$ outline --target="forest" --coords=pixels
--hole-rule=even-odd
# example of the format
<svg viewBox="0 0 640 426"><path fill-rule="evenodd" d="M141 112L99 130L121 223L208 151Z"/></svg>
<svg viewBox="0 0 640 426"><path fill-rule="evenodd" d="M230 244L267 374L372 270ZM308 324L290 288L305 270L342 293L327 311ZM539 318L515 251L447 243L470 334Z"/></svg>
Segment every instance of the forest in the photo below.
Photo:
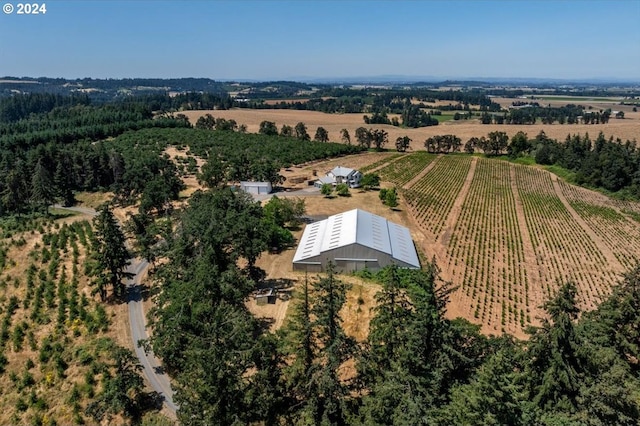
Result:
<svg viewBox="0 0 640 426"><path fill-rule="evenodd" d="M542 107L536 102L530 104L528 103L520 105L518 102L514 102L515 106L505 113L499 114L491 114L484 112L481 116L481 123L486 124L534 124L539 121L545 124L575 124L579 123L588 124L607 124L612 117L612 111L609 107L607 110L592 111L580 105L568 104L563 107ZM617 112L615 118L619 119L624 118L624 112Z"/></svg>
<svg viewBox="0 0 640 426"><path fill-rule="evenodd" d="M181 186L179 170L162 152L170 145L189 147L194 155L217 165L217 172L224 181L268 180L275 184L282 183L278 171L283 167L320 158L359 152L361 147L309 141L304 144L292 137L243 134L238 131L213 131L193 128L185 117L178 114L155 114L145 98L94 106L85 104L86 98L63 98L53 95L27 95L0 102L0 109L15 119L0 122L0 216L33 211L43 211L57 199L67 206L73 203L73 192L111 190L120 202L131 203L141 196L155 209L168 201L177 199ZM213 168L208 166L204 169L211 174ZM201 95L199 101L207 100ZM172 98L181 103L181 98Z"/></svg>

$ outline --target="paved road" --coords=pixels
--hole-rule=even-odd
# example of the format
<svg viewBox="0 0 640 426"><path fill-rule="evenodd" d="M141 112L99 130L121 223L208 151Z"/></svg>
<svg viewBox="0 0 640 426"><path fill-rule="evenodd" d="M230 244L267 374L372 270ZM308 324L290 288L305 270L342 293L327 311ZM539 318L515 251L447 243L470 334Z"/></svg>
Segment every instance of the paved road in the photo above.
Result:
<svg viewBox="0 0 640 426"><path fill-rule="evenodd" d="M134 275L127 283L127 301L131 332L135 352L143 368L144 375L154 391L159 393L163 399L164 404L171 413L176 414L177 407L173 400L173 393L168 376L164 371L160 362L153 353L146 353L143 348L138 346L138 341L149 338L146 328L146 321L143 306L143 299L140 291L141 287L141 278L149 266L148 262L138 258L133 258L126 271ZM69 210L96 217L97 213L94 209L83 207L64 207L57 205L53 207Z"/></svg>
<svg viewBox="0 0 640 426"><path fill-rule="evenodd" d="M157 359L153 353L146 353L143 348L138 346L138 341L148 338L146 327L146 322L142 303L143 299L140 291L141 287L140 282L142 274L146 271L149 265L147 261L137 258L131 262L126 271L135 275L127 282L128 288L127 302L131 329L131 333L136 355L140 361L145 375L152 388L161 395L168 410L175 414L177 407L173 400L173 391L170 384L169 378L162 368L161 362Z"/></svg>

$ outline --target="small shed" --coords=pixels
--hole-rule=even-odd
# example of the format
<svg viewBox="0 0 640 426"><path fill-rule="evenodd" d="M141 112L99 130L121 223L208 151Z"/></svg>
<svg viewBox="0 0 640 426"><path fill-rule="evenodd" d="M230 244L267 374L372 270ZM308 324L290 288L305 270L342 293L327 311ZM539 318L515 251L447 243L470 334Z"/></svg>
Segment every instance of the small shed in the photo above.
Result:
<svg viewBox="0 0 640 426"><path fill-rule="evenodd" d="M240 184L240 189L248 193L253 194L269 194L272 190L272 186L270 182L245 181L241 181Z"/></svg>
<svg viewBox="0 0 640 426"><path fill-rule="evenodd" d="M275 289L271 288L267 288L269 289L264 289L258 292L255 296L256 303L259 305L272 304L276 304L277 295Z"/></svg>

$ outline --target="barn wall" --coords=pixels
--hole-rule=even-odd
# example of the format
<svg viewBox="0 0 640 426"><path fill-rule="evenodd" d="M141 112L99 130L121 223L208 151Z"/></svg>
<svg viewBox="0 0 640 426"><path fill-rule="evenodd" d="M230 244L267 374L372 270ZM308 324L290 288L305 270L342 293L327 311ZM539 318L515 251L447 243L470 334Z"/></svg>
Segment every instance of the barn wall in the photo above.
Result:
<svg viewBox="0 0 640 426"><path fill-rule="evenodd" d="M379 270L394 263L399 267L404 268L413 268L413 266L394 258L386 253L364 246L357 244L352 244L347 246L341 247L321 253L321 254L312 258L304 259L308 262L320 262L322 265L313 265L293 263L293 271L323 272L328 262L331 261L336 265L336 272L352 272L367 269L373 271ZM344 260L335 260L338 259L376 259L376 261Z"/></svg>
<svg viewBox="0 0 640 426"><path fill-rule="evenodd" d="M322 272L324 269L322 264L315 264L295 263L294 261L293 266L293 270L296 271L303 271L317 273Z"/></svg>

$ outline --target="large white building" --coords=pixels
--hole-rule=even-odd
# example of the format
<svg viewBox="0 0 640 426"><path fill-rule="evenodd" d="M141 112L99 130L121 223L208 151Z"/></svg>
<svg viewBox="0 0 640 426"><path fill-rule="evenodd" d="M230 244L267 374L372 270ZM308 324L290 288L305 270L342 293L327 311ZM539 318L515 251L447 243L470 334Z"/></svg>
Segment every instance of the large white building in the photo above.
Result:
<svg viewBox="0 0 640 426"><path fill-rule="evenodd" d="M345 167L337 166L329 172L325 176L320 178L315 182L315 186L320 187L324 184L329 184L336 185L342 183L346 183L351 188L355 188L360 187L360 182L363 176L360 171Z"/></svg>
<svg viewBox="0 0 640 426"><path fill-rule="evenodd" d="M367 268L374 271L395 263L398 267L420 269L419 258L408 228L389 221L384 218L360 209L356 209L334 215L324 220L307 225L301 238L293 260L293 270L316 272L323 271L329 261L333 262L338 272L350 272Z"/></svg>

